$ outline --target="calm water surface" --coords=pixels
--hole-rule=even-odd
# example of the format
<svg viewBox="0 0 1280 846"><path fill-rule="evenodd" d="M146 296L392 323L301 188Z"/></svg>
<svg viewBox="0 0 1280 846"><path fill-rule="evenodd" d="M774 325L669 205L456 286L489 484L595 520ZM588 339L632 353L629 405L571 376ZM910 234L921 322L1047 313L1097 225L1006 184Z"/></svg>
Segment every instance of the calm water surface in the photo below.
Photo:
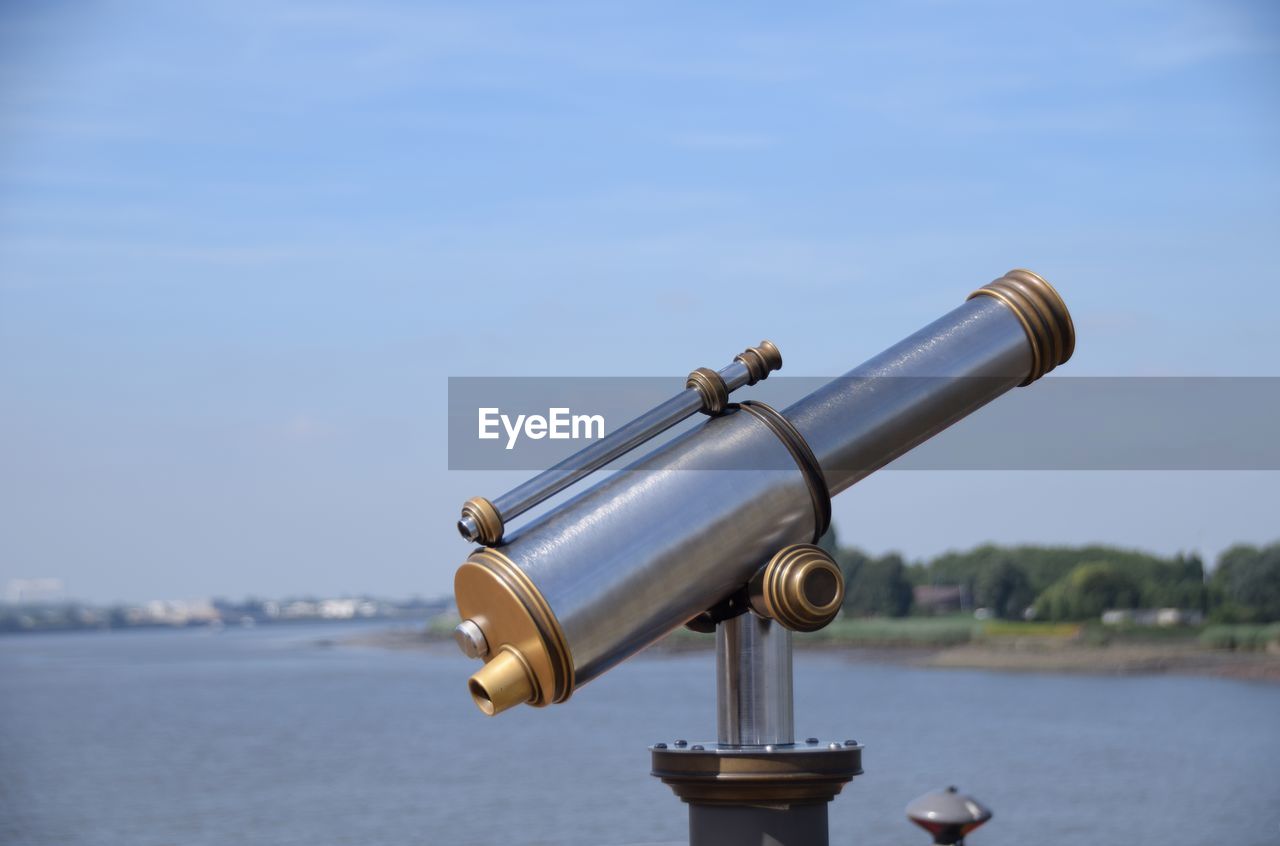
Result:
<svg viewBox="0 0 1280 846"><path fill-rule="evenodd" d="M464 691L471 664L447 648L410 652L325 644L355 634L352 626L281 627L247 630L84 633L0 637L0 843L16 846L267 844L619 844L680 842L686 830L686 809L648 772L647 744L660 740L706 738L714 733L712 656L640 657L579 692L568 705L481 718ZM923 670L852 662L834 654L804 654L797 659L797 734L862 741L865 770L831 806L833 844L927 843L900 815L905 802L925 790L955 782L993 806L997 815L971 844L1280 844L1280 686L1191 677L1114 678Z"/></svg>

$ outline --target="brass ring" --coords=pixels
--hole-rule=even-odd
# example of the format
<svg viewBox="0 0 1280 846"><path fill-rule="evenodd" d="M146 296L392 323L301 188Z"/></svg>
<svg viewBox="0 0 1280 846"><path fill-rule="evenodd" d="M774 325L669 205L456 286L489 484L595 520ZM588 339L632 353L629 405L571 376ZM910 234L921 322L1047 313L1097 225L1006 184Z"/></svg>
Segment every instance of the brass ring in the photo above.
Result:
<svg viewBox="0 0 1280 846"><path fill-rule="evenodd" d="M465 502L462 508L462 518L470 518L475 524L478 530L475 540L485 546L494 546L501 541L504 531L503 521L495 506L487 499L483 497L473 497Z"/></svg>
<svg viewBox="0 0 1280 846"><path fill-rule="evenodd" d="M1027 336L1031 347L1032 363L1030 371L1022 386L1029 385L1069 359L1073 353L1075 344L1075 330L1069 311L1061 297L1051 284L1030 270L1016 269L970 294L967 300L980 296L988 296L998 300L1010 309L1021 324Z"/></svg>
<svg viewBox="0 0 1280 846"><path fill-rule="evenodd" d="M775 620L787 629L804 632L817 631L832 621L840 611L844 597L844 582L839 566L826 551L813 544L796 544L780 550L753 578L749 586L750 602L757 613ZM819 586L819 595L812 595L814 575L827 583Z"/></svg>
<svg viewBox="0 0 1280 846"><path fill-rule="evenodd" d="M702 397L702 413L714 416L720 414L725 408L728 402L728 391L726 383L719 373L709 368L703 367L694 370L689 375L686 382L686 388L695 388Z"/></svg>

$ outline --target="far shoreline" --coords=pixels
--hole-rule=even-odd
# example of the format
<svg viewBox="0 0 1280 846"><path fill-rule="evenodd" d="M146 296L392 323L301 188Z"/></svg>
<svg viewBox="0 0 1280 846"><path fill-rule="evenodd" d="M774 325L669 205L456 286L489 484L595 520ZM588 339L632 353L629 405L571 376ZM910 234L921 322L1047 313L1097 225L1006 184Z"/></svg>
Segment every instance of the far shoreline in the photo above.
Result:
<svg viewBox="0 0 1280 846"><path fill-rule="evenodd" d="M1071 675L1110 676L1193 675L1280 684L1280 655L1264 652L1244 652L1208 649L1189 644L1153 642L1091 645L1040 638L1027 638L998 643L968 643L940 646L912 644L865 644L834 639L822 640L796 639L796 651L839 655L853 662L888 664L935 670L972 669L1011 673L1041 673ZM340 640L343 644L390 649L427 649L453 646L451 635L423 628L415 629L400 628L364 633ZM679 632L644 650L643 656L657 658L713 650L714 640L711 636Z"/></svg>

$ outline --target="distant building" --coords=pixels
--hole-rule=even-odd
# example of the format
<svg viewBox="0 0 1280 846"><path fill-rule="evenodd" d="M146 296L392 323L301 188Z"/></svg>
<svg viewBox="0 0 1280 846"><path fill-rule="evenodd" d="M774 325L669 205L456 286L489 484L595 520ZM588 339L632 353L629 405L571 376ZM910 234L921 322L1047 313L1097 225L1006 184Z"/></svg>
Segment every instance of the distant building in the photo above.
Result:
<svg viewBox="0 0 1280 846"><path fill-rule="evenodd" d="M957 585L920 585L913 588L914 607L918 610L931 614L947 614L960 612L965 607L967 598L963 586Z"/></svg>
<svg viewBox="0 0 1280 846"><path fill-rule="evenodd" d="M356 616L358 601L351 599L327 599L320 602L319 607L319 617L326 619L349 619Z"/></svg>
<svg viewBox="0 0 1280 846"><path fill-rule="evenodd" d="M192 600L152 600L141 610L140 622L165 625L182 626L197 624L208 624L220 621L220 614L208 599L194 599Z"/></svg>
<svg viewBox="0 0 1280 846"><path fill-rule="evenodd" d="M1200 625L1204 618L1203 612L1194 609L1163 608L1159 609L1108 609L1101 614L1101 622L1105 625L1113 626L1128 625L1150 627L1169 627L1189 625Z"/></svg>

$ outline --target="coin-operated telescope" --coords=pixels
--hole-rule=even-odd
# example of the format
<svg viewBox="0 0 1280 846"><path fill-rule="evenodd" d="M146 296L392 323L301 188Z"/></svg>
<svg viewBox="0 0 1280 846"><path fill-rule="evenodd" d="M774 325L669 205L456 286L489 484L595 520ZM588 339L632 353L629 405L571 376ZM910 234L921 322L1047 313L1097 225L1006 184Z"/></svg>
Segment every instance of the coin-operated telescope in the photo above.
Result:
<svg viewBox="0 0 1280 846"><path fill-rule="evenodd" d="M693 846L735 843L827 844L827 804L861 768L861 747L854 742L794 741L790 633L822 628L838 613L845 591L838 566L816 543L830 525L830 498L1015 386L1030 384L1072 356L1075 331L1067 308L1053 287L1031 271L1015 270L973 292L960 307L780 412L758 401L729 402L730 393L782 367L779 349L767 341L747 350L721 370L695 369L682 393L500 498L468 500L457 527L465 539L481 543L456 572L455 593L461 621L455 634L463 651L486 662L467 682L476 705L489 716L521 704L541 706L564 702L583 685L683 625L717 634L717 742L657 744L651 748L653 772L689 804ZM508 521L698 411L708 419L526 525L509 532Z"/></svg>

